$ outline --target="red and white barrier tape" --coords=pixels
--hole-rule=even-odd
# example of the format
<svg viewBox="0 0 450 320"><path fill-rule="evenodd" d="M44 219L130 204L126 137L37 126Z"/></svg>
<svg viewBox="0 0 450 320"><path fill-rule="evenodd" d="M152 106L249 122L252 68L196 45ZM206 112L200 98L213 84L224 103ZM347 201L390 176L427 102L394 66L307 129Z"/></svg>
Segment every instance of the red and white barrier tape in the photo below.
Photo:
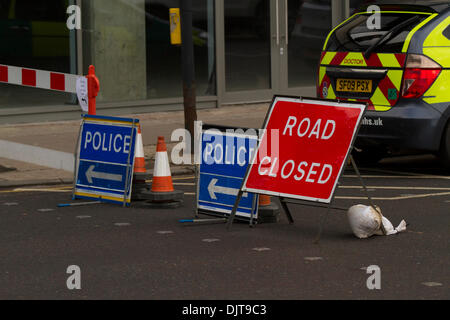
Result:
<svg viewBox="0 0 450 320"><path fill-rule="evenodd" d="M3 65L0 65L0 83L6 83L39 88L59 91L71 93L77 93L77 88L76 84L78 78L83 76L46 71L26 68Z"/></svg>

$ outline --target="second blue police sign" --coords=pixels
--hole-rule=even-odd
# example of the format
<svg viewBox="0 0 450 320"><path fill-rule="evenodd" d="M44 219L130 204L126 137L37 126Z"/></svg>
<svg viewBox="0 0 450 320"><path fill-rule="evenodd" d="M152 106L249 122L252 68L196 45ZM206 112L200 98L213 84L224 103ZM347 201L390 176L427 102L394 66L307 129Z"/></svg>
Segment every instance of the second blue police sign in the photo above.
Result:
<svg viewBox="0 0 450 320"><path fill-rule="evenodd" d="M226 130L222 128L221 130L215 129L210 129L202 131L201 144L201 160L198 184L198 208L199 212L225 216L230 214L243 181L248 166L257 148L258 140L256 133L250 134L241 130L243 132L238 132L234 130ZM240 218L257 220L257 195L250 193L245 193L240 202L236 216Z"/></svg>

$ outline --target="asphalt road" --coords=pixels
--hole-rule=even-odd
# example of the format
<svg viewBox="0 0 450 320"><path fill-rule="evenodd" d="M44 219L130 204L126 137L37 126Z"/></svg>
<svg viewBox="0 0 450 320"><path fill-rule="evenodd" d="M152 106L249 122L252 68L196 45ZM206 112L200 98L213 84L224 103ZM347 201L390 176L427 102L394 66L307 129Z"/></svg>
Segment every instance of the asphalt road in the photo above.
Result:
<svg viewBox="0 0 450 320"><path fill-rule="evenodd" d="M36 187L0 191L0 299L181 299L286 300L309 299L450 299L450 271L449 242L450 208L450 173L438 167L433 159L413 159L391 161L362 172L374 201L395 226L404 218L409 224L406 232L391 236L379 236L364 240L357 239L352 233L344 211L332 211L328 218L319 244L313 244L324 209L294 205L290 205L295 221L295 225L289 225L284 214L280 214L280 223L260 224L253 228L244 223L235 223L229 232L223 224L188 226L177 221L193 216L193 177L175 177L175 188L187 191L184 207L175 209L122 208L116 205L104 204L57 209L57 204L70 202L70 186ZM351 170L347 170L336 194L336 205L347 207L360 203L367 204L357 178ZM80 266L81 273L81 290L69 290L66 285L68 277L67 268L72 265ZM366 267L378 265L381 273L381 289L369 290L366 284L368 277Z"/></svg>

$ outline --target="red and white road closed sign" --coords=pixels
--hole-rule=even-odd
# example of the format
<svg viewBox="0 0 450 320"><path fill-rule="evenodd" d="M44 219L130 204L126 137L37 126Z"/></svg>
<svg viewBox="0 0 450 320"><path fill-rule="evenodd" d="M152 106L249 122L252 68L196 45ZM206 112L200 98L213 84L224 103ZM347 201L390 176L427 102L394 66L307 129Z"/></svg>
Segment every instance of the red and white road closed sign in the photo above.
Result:
<svg viewBox="0 0 450 320"><path fill-rule="evenodd" d="M266 119L265 130L255 156L243 185L243 191L325 203L330 203L338 181L355 138L366 106L365 104L348 102L335 102L327 100L303 99L284 97L275 97Z"/></svg>

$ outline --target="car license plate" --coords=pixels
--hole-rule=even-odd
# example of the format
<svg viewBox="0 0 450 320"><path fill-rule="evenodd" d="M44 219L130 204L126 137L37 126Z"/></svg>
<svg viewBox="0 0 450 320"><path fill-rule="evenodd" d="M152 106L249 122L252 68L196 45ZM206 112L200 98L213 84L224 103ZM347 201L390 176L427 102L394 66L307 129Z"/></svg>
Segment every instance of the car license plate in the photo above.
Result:
<svg viewBox="0 0 450 320"><path fill-rule="evenodd" d="M337 79L337 91L349 92L370 93L372 92L372 80L356 79Z"/></svg>

